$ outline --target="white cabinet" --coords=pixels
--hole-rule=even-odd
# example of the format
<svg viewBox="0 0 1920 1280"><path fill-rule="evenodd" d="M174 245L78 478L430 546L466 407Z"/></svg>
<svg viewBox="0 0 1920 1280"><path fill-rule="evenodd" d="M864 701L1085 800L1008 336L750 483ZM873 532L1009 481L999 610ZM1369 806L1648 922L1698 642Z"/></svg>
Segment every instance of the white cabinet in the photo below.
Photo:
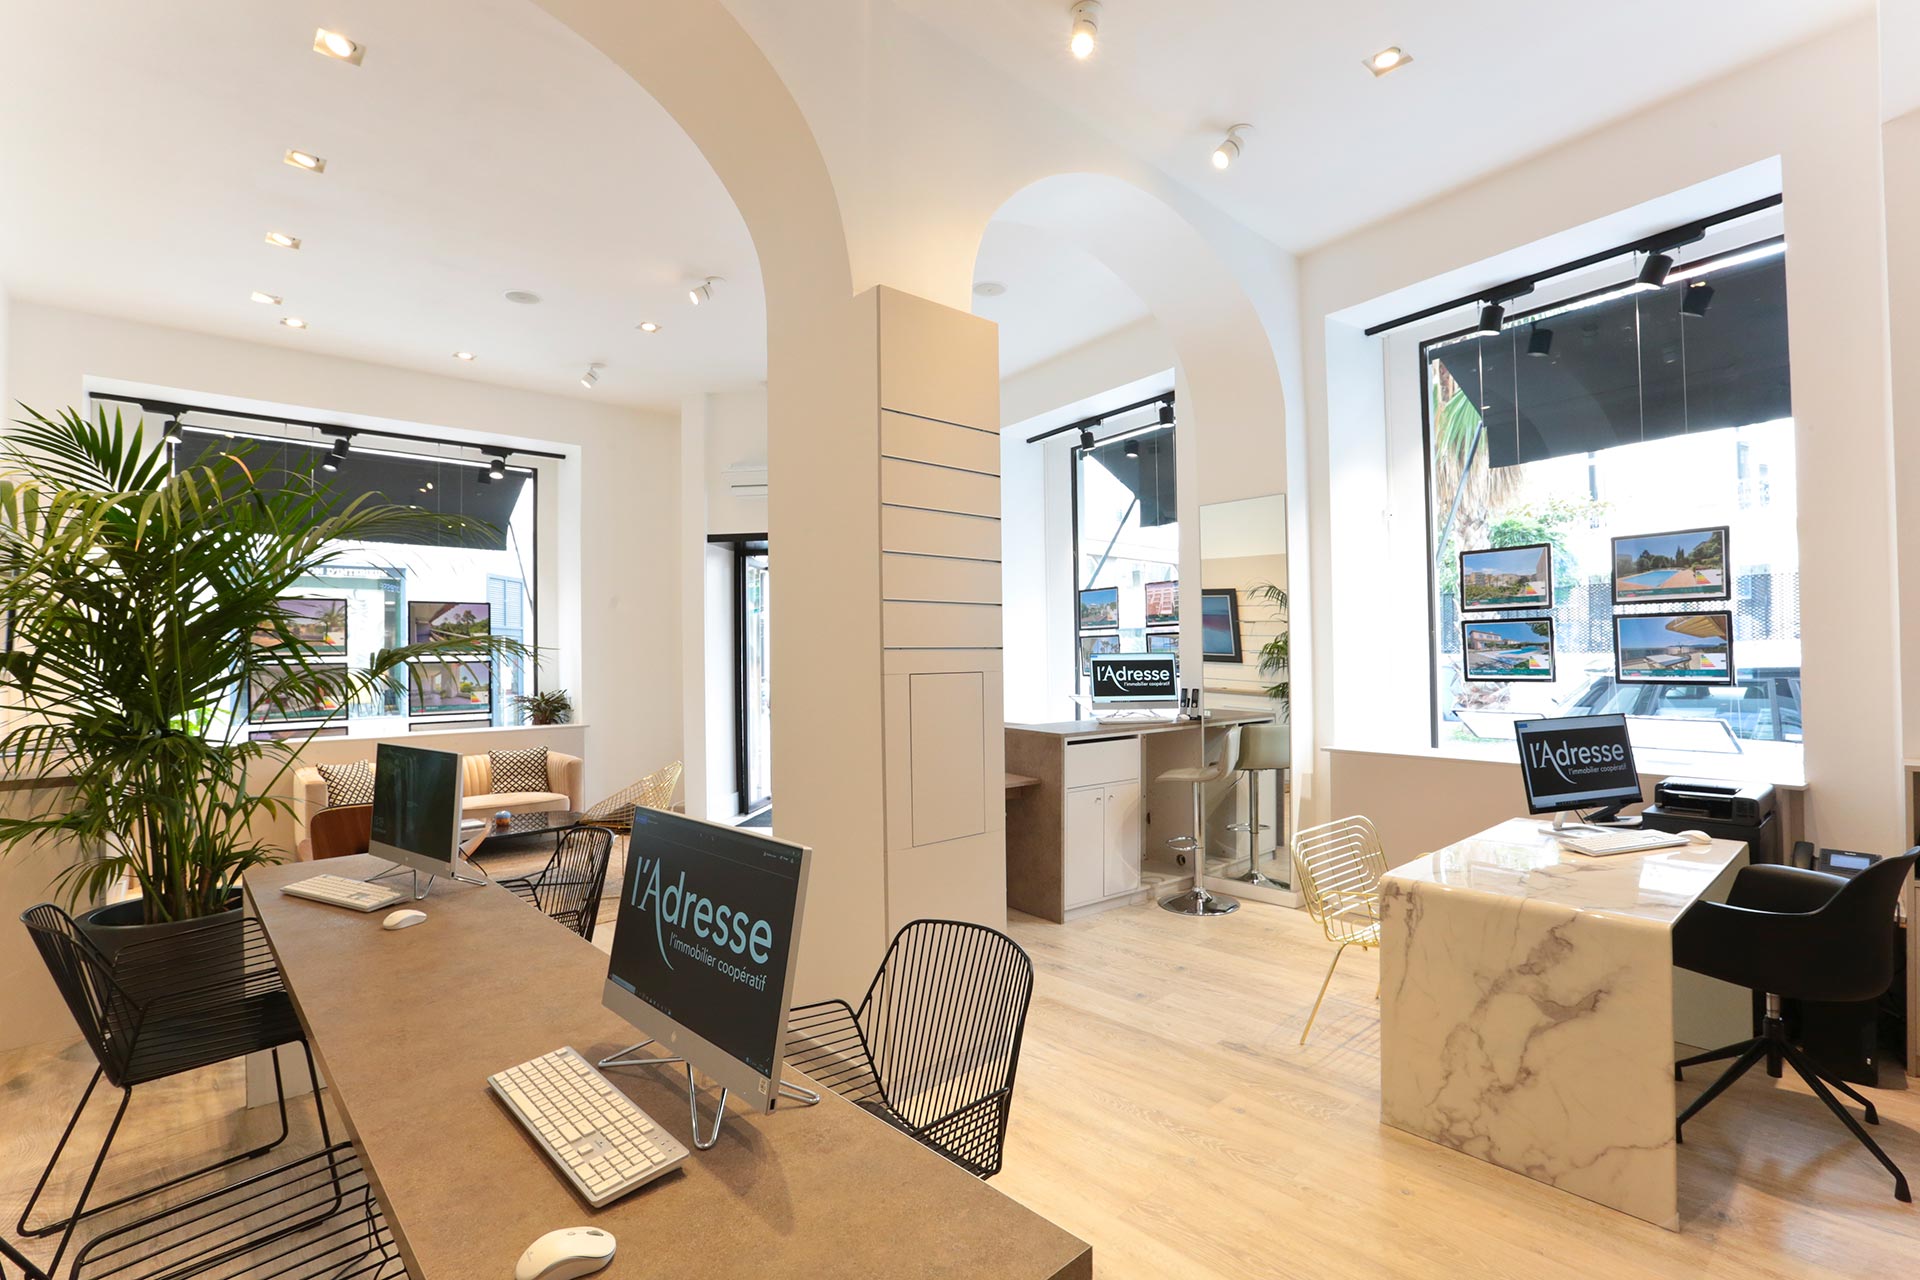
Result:
<svg viewBox="0 0 1920 1280"><path fill-rule="evenodd" d="M1139 888L1141 881L1141 787L1138 782L1112 783L1103 790L1104 821L1103 891L1106 896L1128 893Z"/></svg>
<svg viewBox="0 0 1920 1280"><path fill-rule="evenodd" d="M1140 884L1141 789L1137 780L1071 788L1064 793L1063 905L1071 909L1137 889Z"/></svg>

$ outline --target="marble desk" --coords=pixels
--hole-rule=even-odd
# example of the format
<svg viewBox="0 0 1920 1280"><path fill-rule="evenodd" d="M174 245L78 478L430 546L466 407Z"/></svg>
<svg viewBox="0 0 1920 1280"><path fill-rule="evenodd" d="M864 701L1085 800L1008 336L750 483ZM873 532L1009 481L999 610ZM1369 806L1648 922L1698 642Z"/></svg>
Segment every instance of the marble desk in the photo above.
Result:
<svg viewBox="0 0 1920 1280"><path fill-rule="evenodd" d="M1732 841L1596 859L1563 851L1535 820L1514 820L1393 869L1384 880L1382 912L1382 1119L1389 1125L1672 1230L1678 1230L1671 926L1746 850Z"/></svg>

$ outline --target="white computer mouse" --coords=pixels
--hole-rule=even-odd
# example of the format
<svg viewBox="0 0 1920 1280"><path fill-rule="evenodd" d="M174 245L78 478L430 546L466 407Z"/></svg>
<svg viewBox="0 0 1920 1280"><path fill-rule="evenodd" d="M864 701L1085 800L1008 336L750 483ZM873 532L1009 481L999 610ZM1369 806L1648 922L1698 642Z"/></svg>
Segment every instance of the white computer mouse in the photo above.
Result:
<svg viewBox="0 0 1920 1280"><path fill-rule="evenodd" d="M1710 844L1713 838L1705 832L1697 829L1690 829L1677 833L1693 844Z"/></svg>
<svg viewBox="0 0 1920 1280"><path fill-rule="evenodd" d="M394 911L384 918L382 927L389 931L405 929L423 922L427 919L425 912L409 908Z"/></svg>
<svg viewBox="0 0 1920 1280"><path fill-rule="evenodd" d="M552 1231L536 1240L519 1259L514 1274L516 1280L571 1280L598 1272L609 1264L616 1251L616 1241L612 1234L597 1228L579 1227Z"/></svg>

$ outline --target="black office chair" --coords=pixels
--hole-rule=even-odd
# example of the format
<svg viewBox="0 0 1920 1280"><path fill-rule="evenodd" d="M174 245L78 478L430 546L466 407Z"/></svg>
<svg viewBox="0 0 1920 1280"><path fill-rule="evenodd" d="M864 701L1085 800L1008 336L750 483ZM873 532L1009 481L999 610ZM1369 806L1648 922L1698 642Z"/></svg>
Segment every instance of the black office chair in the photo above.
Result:
<svg viewBox="0 0 1920 1280"><path fill-rule="evenodd" d="M1780 1076L1782 1062L1792 1065L1813 1092L1894 1177L1897 1200L1912 1201L1903 1173L1832 1094L1836 1089L1863 1107L1867 1124L1879 1123L1875 1106L1853 1088L1829 1074L1788 1038L1781 1001L1849 1002L1876 999L1888 989L1901 962L1894 925L1895 906L1906 879L1920 855L1920 846L1897 857L1883 859L1851 879L1782 865L1753 865L1739 871L1727 903L1698 902L1678 921L1672 935L1675 965L1763 993L1766 1010L1760 1036L1676 1062L1676 1080L1685 1067L1732 1058L1736 1062L1677 1118L1675 1139L1683 1141L1682 1126L1764 1058L1770 1075Z"/></svg>
<svg viewBox="0 0 1920 1280"><path fill-rule="evenodd" d="M894 938L857 1010L838 999L793 1008L788 1025L787 1062L833 1091L873 1113L982 1179L999 1172L1033 974L1030 958L1014 940L986 926L945 920L917 920L903 927Z"/></svg>
<svg viewBox="0 0 1920 1280"><path fill-rule="evenodd" d="M300 1043L317 1086L312 1056L260 925L254 919L227 919L175 931L165 938L122 946L110 963L57 905L40 904L21 917L97 1061L96 1070L18 1220L17 1232L28 1239L64 1233L45 1272L30 1268L28 1275L54 1275L80 1221L272 1150L289 1134L286 1100L277 1054L273 1060L282 1131L273 1141L101 1205L87 1205L136 1086L290 1043ZM28 1222L101 1077L125 1092L70 1215L36 1227ZM314 1098L324 1145L331 1143L322 1099L316 1086Z"/></svg>
<svg viewBox="0 0 1920 1280"><path fill-rule="evenodd" d="M575 827L562 832L547 866L535 875L501 880L500 884L589 941L593 938L611 852L614 831L603 827Z"/></svg>

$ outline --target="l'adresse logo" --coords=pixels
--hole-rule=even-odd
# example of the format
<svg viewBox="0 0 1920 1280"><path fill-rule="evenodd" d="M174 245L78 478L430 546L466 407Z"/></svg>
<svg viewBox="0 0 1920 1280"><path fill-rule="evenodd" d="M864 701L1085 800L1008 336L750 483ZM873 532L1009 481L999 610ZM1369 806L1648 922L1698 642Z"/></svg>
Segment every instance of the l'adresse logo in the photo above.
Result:
<svg viewBox="0 0 1920 1280"><path fill-rule="evenodd" d="M755 965L765 965L773 951L773 928L766 919L755 919L747 911L723 904L688 887L684 870L675 881L663 884L663 867L659 858L636 854L640 869L634 880L632 906L651 913L656 927L656 943L661 957L670 969L674 967L668 952L670 930L673 948L712 964L712 960L698 954L703 949L686 942L680 935L687 933L715 949L750 958Z"/></svg>
<svg viewBox="0 0 1920 1280"><path fill-rule="evenodd" d="M1569 774L1569 768L1584 775L1625 764L1625 748L1617 742L1594 746L1575 746L1564 742L1557 747L1544 742L1532 741L1526 744L1529 766L1537 770L1549 766L1570 785L1578 785L1578 780Z"/></svg>

